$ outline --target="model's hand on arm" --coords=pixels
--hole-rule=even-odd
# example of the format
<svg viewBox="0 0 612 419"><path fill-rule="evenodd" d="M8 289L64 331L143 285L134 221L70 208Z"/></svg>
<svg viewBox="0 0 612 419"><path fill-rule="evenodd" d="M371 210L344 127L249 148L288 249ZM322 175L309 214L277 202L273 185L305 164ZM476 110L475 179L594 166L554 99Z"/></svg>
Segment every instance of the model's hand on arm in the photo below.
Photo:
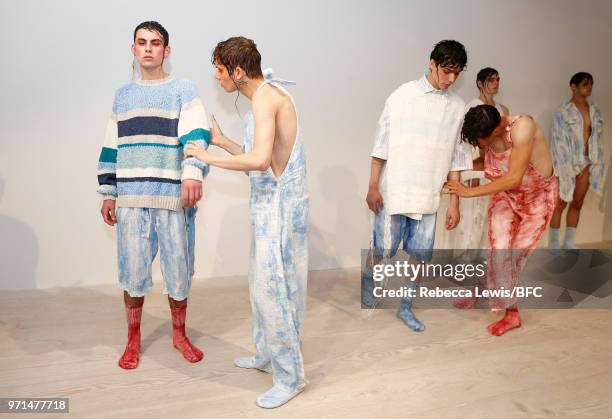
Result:
<svg viewBox="0 0 612 419"><path fill-rule="evenodd" d="M224 148L223 146L226 139L215 118L213 114L211 117L211 127L210 131L211 135L211 142L210 144Z"/></svg>
<svg viewBox="0 0 612 419"><path fill-rule="evenodd" d="M113 199L107 199L103 201L101 209L101 214L105 223L113 227L116 223L116 213L115 215L116 201Z"/></svg>
<svg viewBox="0 0 612 419"><path fill-rule="evenodd" d="M214 115L211 118L211 144L219 147L223 149L229 153L233 155L242 154L242 148L241 146L224 135Z"/></svg>
<svg viewBox="0 0 612 419"><path fill-rule="evenodd" d="M457 195L451 195L449 208L447 209L445 221L445 226L447 230L451 230L455 228L458 224L460 220L459 199ZM456 171L450 171L447 177L448 181L460 183L460 172Z"/></svg>
<svg viewBox="0 0 612 419"><path fill-rule="evenodd" d="M210 161L213 155L206 149L201 145L194 142L190 142L186 144L184 151L184 158L190 157L194 157L203 162L210 164Z"/></svg>
<svg viewBox="0 0 612 419"><path fill-rule="evenodd" d="M474 188L468 188L460 182L455 180L448 180L443 187L443 194L450 194L450 198L457 197L467 198L472 197L471 192Z"/></svg>
<svg viewBox="0 0 612 419"><path fill-rule="evenodd" d="M190 208L194 207L197 202L202 198L203 183L201 181L190 179L185 179L181 181L181 196L182 206L185 208Z"/></svg>
<svg viewBox="0 0 612 419"><path fill-rule="evenodd" d="M371 172L368 193L366 199L367 205L368 203L368 208L376 214L384 207L383 199L378 187L381 172L386 162L385 160L376 157L372 157L371 168Z"/></svg>
<svg viewBox="0 0 612 419"><path fill-rule="evenodd" d="M244 171L265 171L270 167L275 133L276 103L263 91L253 97L253 113L255 125L255 137L252 151L230 156L220 156L210 153L202 147L189 143L185 149L185 156L192 156L211 165L231 170Z"/></svg>
<svg viewBox="0 0 612 419"><path fill-rule="evenodd" d="M533 150L533 141L536 129L535 122L530 118L521 118L512 129L511 133L513 140L512 149L509 160L507 173L494 181L486 185L482 185L474 188L467 188L459 182L453 181L448 181L444 186L443 190L447 193L463 197L475 197L494 194L500 192L510 190L517 188L521 185L524 174L530 162Z"/></svg>

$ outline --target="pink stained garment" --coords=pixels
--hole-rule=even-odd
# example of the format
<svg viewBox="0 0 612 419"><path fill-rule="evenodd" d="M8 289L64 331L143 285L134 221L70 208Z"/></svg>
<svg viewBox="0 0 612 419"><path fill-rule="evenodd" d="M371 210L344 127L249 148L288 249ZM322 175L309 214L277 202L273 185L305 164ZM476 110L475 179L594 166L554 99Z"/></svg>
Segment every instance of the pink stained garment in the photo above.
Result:
<svg viewBox="0 0 612 419"><path fill-rule="evenodd" d="M518 188L497 193L492 197L488 210L488 234L490 245L488 260L487 285L488 290L511 290L518 285L519 278L527 259L542 237L551 219L558 197L558 178L553 175L545 177L529 164L524 174L521 184ZM485 176L492 181L508 173L508 164L512 147L502 152L487 150L485 157ZM516 304L516 298L503 296L489 299L490 308L506 308ZM523 116L530 117L529 115L519 115L511 119L506 129L506 142L512 146L511 130L515 122Z"/></svg>

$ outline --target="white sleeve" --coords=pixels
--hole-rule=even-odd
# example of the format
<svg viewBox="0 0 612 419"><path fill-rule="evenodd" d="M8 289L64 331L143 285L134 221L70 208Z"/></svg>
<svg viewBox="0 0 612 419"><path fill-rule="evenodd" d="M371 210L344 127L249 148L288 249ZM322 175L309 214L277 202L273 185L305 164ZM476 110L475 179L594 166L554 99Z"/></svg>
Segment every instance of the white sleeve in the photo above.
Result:
<svg viewBox="0 0 612 419"><path fill-rule="evenodd" d="M468 143L460 139L461 133L461 123L460 127L455 137L453 153L451 163L451 167L450 171L456 171L473 170L473 162L472 153L473 147Z"/></svg>
<svg viewBox="0 0 612 419"><path fill-rule="evenodd" d="M376 134L374 146L370 157L374 157L386 160L388 159L389 138L390 130L390 121L388 109L388 105L385 103L384 109L380 117L378 122L378 126Z"/></svg>

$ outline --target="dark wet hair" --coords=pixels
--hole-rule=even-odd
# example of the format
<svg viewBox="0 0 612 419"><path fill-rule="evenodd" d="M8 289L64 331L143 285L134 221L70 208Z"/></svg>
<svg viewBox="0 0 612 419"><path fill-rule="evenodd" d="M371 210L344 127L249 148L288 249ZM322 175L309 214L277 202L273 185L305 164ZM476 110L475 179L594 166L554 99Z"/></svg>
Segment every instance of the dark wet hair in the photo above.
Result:
<svg viewBox="0 0 612 419"><path fill-rule="evenodd" d="M486 67L482 69L477 73L476 80L478 82L483 82L483 83L491 77L499 74L497 70L493 68L489 67Z"/></svg>
<svg viewBox="0 0 612 419"><path fill-rule="evenodd" d="M590 73L584 72L578 72L571 77L569 84L571 85L575 85L577 86L585 80L590 80L591 83L593 83L593 77Z"/></svg>
<svg viewBox="0 0 612 419"><path fill-rule="evenodd" d="M135 28L133 37L135 42L138 30L142 29L146 29L150 31L156 31L162 36L163 40L164 47L169 46L169 35L166 29L159 23L155 21L146 21L141 23Z"/></svg>
<svg viewBox="0 0 612 419"><path fill-rule="evenodd" d="M430 55L430 59L433 59L439 66L453 70L462 71L467 67L467 54L464 46L460 42L453 40L443 40L436 44Z"/></svg>
<svg viewBox="0 0 612 419"><path fill-rule="evenodd" d="M473 107L466 113L461 131L461 139L466 142L470 143L474 146L478 146L478 140L490 136L491 134L499 124L501 120L501 116L499 112L494 106L484 104Z"/></svg>
<svg viewBox="0 0 612 419"><path fill-rule="evenodd" d="M215 65L215 61L225 66L231 77L236 67L241 67L250 78L263 77L261 66L261 56L254 41L245 37L239 36L237 37L232 37L224 41L219 42L215 48L212 54L211 62Z"/></svg>

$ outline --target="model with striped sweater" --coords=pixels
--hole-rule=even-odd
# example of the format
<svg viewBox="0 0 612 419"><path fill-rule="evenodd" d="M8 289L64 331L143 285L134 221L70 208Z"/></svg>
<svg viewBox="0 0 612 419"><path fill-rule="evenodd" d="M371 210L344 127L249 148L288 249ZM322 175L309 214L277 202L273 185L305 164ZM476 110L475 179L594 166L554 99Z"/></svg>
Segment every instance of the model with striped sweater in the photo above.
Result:
<svg viewBox="0 0 612 419"><path fill-rule="evenodd" d="M202 195L202 183L209 167L195 158L183 159L183 148L189 141L207 147L210 142L210 133L204 108L193 82L177 79L163 71L163 62L170 52L167 32L158 22L143 22L135 28L132 50L140 68L141 79L117 89L98 165L99 193L103 196L102 217L106 223L117 228L119 287L123 290L128 329L128 343L118 365L125 369L136 368L139 362L140 346L140 323L145 295L152 286L151 266L159 248L164 282L163 292L168 295L173 325L173 344L189 362L199 362L204 354L188 340L185 334L185 323L187 299L194 270L195 217L196 205Z"/></svg>

